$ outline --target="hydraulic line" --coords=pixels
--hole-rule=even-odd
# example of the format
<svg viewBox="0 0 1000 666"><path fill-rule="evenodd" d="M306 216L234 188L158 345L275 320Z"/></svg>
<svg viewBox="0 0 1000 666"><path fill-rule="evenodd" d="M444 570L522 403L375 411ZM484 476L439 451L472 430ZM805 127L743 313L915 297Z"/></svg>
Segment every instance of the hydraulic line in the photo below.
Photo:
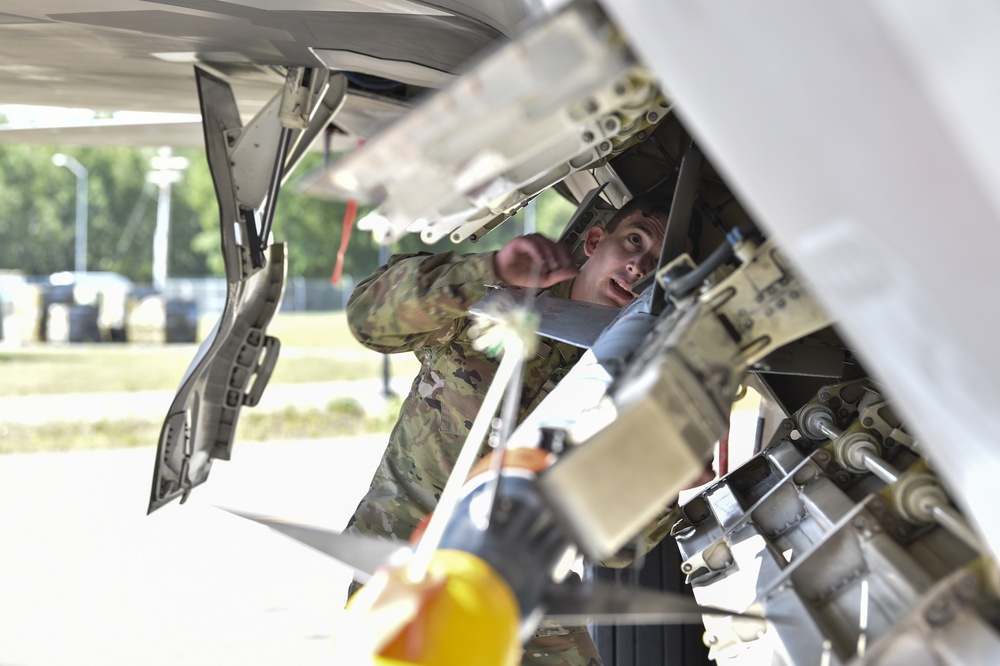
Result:
<svg viewBox="0 0 1000 666"><path fill-rule="evenodd" d="M914 500L916 510L910 513L924 514L976 552L986 552L981 541L966 521L947 501L942 492L925 492ZM846 458L851 451L859 456L864 467L888 485L898 484L905 475L879 456L871 453L869 449L860 438L851 450L838 455ZM825 414L817 414L812 420L813 426L834 441L844 436L844 432L834 425Z"/></svg>
<svg viewBox="0 0 1000 666"><path fill-rule="evenodd" d="M286 127L282 127L279 140L279 144L268 189L267 200L262 223L260 237L261 248L265 249L268 243L274 215L277 206L277 202L289 147L293 131Z"/></svg>
<svg viewBox="0 0 1000 666"><path fill-rule="evenodd" d="M936 522L962 541L973 550L980 553L986 552L982 543L968 524L951 506L933 505L929 508Z"/></svg>

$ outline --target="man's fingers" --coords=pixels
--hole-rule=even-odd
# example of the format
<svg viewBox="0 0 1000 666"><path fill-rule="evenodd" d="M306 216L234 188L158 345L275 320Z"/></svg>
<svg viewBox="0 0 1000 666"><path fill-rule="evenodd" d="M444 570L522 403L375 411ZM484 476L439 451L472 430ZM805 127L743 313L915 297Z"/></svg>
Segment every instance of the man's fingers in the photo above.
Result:
<svg viewBox="0 0 1000 666"><path fill-rule="evenodd" d="M516 286L544 288L575 276L578 272L569 249L539 234L532 234L512 239L497 253L495 263L499 277L505 282Z"/></svg>
<svg viewBox="0 0 1000 666"><path fill-rule="evenodd" d="M534 242L528 237L520 237L511 242L513 245L512 249L529 257L532 261L545 267L549 265L547 256L541 244Z"/></svg>
<svg viewBox="0 0 1000 666"><path fill-rule="evenodd" d="M516 246L528 253L537 261L551 270L559 268L572 263L572 254L565 245L555 242L540 234L531 234L515 239L512 243L516 242Z"/></svg>

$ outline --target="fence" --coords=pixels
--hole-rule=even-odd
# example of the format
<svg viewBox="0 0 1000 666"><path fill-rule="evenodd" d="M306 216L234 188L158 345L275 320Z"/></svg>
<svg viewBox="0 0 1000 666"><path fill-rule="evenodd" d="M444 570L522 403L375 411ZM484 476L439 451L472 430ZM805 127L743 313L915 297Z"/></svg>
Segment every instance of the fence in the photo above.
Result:
<svg viewBox="0 0 1000 666"><path fill-rule="evenodd" d="M307 279L300 276L287 279L281 308L281 312L299 312L338 311L346 308L347 301L354 287L355 282L351 276L345 274L339 286L334 286L326 279ZM164 296L168 299L194 300L197 304L199 313L212 315L221 313L224 308L227 290L226 280L222 278L168 278L164 288Z"/></svg>

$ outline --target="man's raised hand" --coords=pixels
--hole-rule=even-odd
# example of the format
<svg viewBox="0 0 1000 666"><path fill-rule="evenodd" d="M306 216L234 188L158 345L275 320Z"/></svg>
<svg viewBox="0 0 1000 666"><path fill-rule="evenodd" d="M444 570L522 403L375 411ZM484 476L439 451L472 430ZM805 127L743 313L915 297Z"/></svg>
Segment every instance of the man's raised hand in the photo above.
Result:
<svg viewBox="0 0 1000 666"><path fill-rule="evenodd" d="M573 260L569 248L553 241L539 234L532 234L514 238L498 251L494 258L495 272L502 282L509 285L530 288L545 288L576 276L579 271Z"/></svg>

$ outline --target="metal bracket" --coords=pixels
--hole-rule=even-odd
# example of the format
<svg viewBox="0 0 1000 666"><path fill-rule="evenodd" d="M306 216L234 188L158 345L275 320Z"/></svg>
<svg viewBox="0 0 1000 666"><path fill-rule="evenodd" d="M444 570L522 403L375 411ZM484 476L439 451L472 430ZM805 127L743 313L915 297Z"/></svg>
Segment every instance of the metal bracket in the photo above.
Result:
<svg viewBox="0 0 1000 666"><path fill-rule="evenodd" d="M268 243L269 229L280 184L342 105L347 86L341 75L330 79L326 73L311 75L308 87L303 73L292 72L285 86L247 127L243 128L229 84L196 67L208 161L220 209L221 249L226 266L227 292L223 313L210 335L204 340L182 381L161 430L149 506L150 512L179 497L186 497L194 487L206 481L214 458L230 458L241 407L257 405L278 359L279 341L265 332L281 303L286 275L285 245ZM260 206L266 205L263 228L256 225ZM294 131L282 123L296 125Z"/></svg>
<svg viewBox="0 0 1000 666"><path fill-rule="evenodd" d="M636 354L607 391L618 415L613 422L564 456L539 478L538 487L567 531L590 558L598 561L613 554L656 517L701 470L726 426L736 390L747 369L774 349L829 325L829 319L802 283L781 262L776 249L767 242L759 247L747 263L701 297L684 299L660 318Z"/></svg>

